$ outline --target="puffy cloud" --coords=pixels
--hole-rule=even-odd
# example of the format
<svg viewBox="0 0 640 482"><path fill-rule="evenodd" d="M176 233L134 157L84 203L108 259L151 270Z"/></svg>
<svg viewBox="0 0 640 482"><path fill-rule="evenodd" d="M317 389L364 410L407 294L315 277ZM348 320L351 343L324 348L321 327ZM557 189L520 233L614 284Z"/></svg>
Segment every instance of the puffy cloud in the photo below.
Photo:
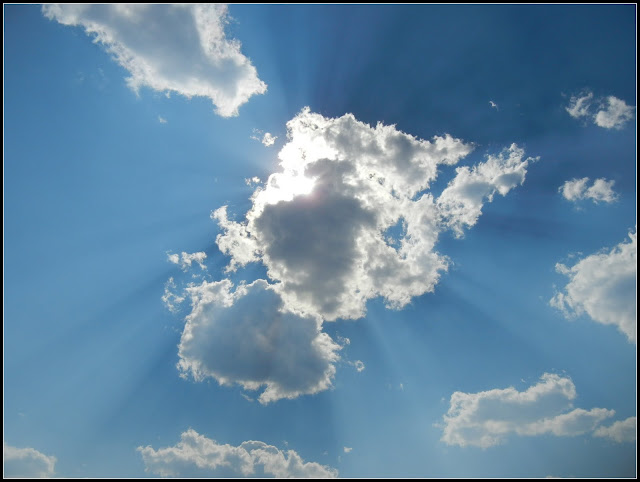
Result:
<svg viewBox="0 0 640 482"><path fill-rule="evenodd" d="M633 118L635 107L629 106L623 101L613 96L609 96L607 99L607 108L597 112L594 118L594 122L601 127L610 129L612 128L621 129L625 123Z"/></svg>
<svg viewBox="0 0 640 482"><path fill-rule="evenodd" d="M597 429L593 434L594 436L599 437L608 438L619 443L628 442L636 442L636 417L634 416L621 421L617 421L610 426L606 427L602 426Z"/></svg>
<svg viewBox="0 0 640 482"><path fill-rule="evenodd" d="M65 25L80 26L109 52L120 65L129 71L128 84L136 93L143 85L162 92L176 92L187 97L198 96L208 97L215 106L218 114L224 117L237 116L239 106L245 103L252 95L265 93L268 86L258 78L256 70L248 58L241 53L239 41L227 39L224 30L227 19L227 5L202 4L192 5L145 5L141 4L107 5L50 4L42 6L44 15Z"/></svg>
<svg viewBox="0 0 640 482"><path fill-rule="evenodd" d="M227 270L232 271L251 262L262 261L288 309L327 320L363 317L367 299L382 296L391 308L402 308L414 297L433 290L442 272L448 268L447 258L434 250L441 230L451 228L459 230L476 222L484 200L491 200L495 192L506 193L524 180L528 159L523 161L523 151L514 145L472 168L460 168L455 180L437 201L426 191L436 176L441 165L453 165L472 151L472 146L448 135L422 140L379 123L374 127L358 121L350 113L338 118L326 118L305 108L287 124L288 141L279 154L281 170L273 174L252 195L252 206L241 223L229 220L226 205L212 213L224 232L216 238L220 251L232 257Z"/></svg>
<svg viewBox="0 0 640 482"><path fill-rule="evenodd" d="M184 270L182 271L187 271L191 266L194 261L199 265L201 269L206 270L206 266L203 263L207 256L205 252L201 252L191 253L182 252L181 255L175 254L168 254L168 258L169 262L179 265Z"/></svg>
<svg viewBox="0 0 640 482"><path fill-rule="evenodd" d="M272 136L269 132L265 133L261 141L264 146L268 147L274 144L277 138L276 136Z"/></svg>
<svg viewBox="0 0 640 482"><path fill-rule="evenodd" d="M343 447L344 454L345 453L349 453L354 449L350 447L345 447L347 446Z"/></svg>
<svg viewBox="0 0 640 482"><path fill-rule="evenodd" d="M585 90L581 94L571 97L569 104L565 109L573 118L586 118L593 121L598 126L609 129L613 128L620 129L624 126L624 124L633 118L635 107L627 105L624 101L613 96L606 97L595 100L592 92Z"/></svg>
<svg viewBox="0 0 640 482"><path fill-rule="evenodd" d="M471 168L464 166L456 169L457 174L437 200L438 206L446 219L446 223L454 230L459 237L463 235L463 227L470 227L476 223L485 201L491 202L496 192L504 196L512 189L524 182L528 164L531 158L524 159L524 150L513 144L509 148L504 150L497 156L489 156L487 161Z"/></svg>
<svg viewBox="0 0 640 482"><path fill-rule="evenodd" d="M184 376L191 375L197 382L211 376L222 385L238 384L249 391L266 387L257 400L264 404L283 398L294 398L303 394L313 394L330 388L340 347L325 333L321 332L321 321L285 311L280 297L273 286L269 285L263 280L258 280L248 285L240 285L232 292L232 284L228 279L216 282L207 282L185 289L191 298L192 310L186 319L186 323L179 346L179 368Z"/></svg>
<svg viewBox="0 0 640 482"><path fill-rule="evenodd" d="M614 415L615 411L598 408L587 410L572 407L571 401L576 398L576 388L569 378L554 374L544 373L538 383L521 392L512 387L504 389L496 389L475 393L454 392L451 397L449 410L445 416L442 441L449 445L488 447L502 443L509 434L532 436L546 434L552 434L558 436L575 436L590 432L603 420Z"/></svg>
<svg viewBox="0 0 640 482"><path fill-rule="evenodd" d="M557 292L550 301L551 305L561 310L568 319L585 313L596 322L616 325L632 342L636 342L636 313L637 235L635 229L629 233L630 241L621 243L609 251L605 251L587 256L570 268L560 263L556 264L556 270L570 279L563 291Z"/></svg>
<svg viewBox="0 0 640 482"><path fill-rule="evenodd" d="M49 478L54 476L56 460L55 456L48 456L32 448L17 448L7 445L5 441L3 445L4 471L4 477L15 478Z"/></svg>
<svg viewBox="0 0 640 482"><path fill-rule="evenodd" d="M306 462L293 450L282 451L275 447L260 441L247 441L237 446L226 444L219 444L215 441L199 434L192 428L181 434L181 439L176 446L155 450L150 446L137 448L143 459L147 471L163 477L226 477L269 476L281 478L335 478L338 474L337 470L314 462Z"/></svg>
<svg viewBox="0 0 640 482"><path fill-rule="evenodd" d="M578 179L573 179L564 183L559 189L565 199L573 202L586 199L591 199L596 203L601 201L608 203L614 202L617 198L616 193L612 190L615 181L611 180L607 181L605 178L596 179L590 187L587 188L589 177Z"/></svg>
<svg viewBox="0 0 640 482"><path fill-rule="evenodd" d="M361 372L365 370L365 364L360 360L355 360L357 361L353 362L353 365L357 371L357 372Z"/></svg>

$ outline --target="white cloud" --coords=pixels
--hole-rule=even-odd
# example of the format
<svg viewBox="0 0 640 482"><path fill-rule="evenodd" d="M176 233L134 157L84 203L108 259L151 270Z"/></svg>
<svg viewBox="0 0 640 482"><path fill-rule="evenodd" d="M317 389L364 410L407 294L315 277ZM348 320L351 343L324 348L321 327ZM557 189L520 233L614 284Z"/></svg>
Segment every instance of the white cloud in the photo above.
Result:
<svg viewBox="0 0 640 482"><path fill-rule="evenodd" d="M463 228L472 226L476 223L485 202L491 202L496 192L504 196L512 189L524 182L529 162L535 160L531 158L524 159L524 150L513 143L508 149L504 149L498 156L488 156L487 161L471 168L464 166L456 169L456 175L437 200L438 206L447 222L460 238L463 234Z"/></svg>
<svg viewBox="0 0 640 482"><path fill-rule="evenodd" d="M636 342L636 315L637 235L635 229L629 233L629 242L622 242L611 250L590 255L582 259L570 268L560 263L556 264L556 271L568 277L570 281L562 292L557 292L550 302L551 305L561 310L568 319L585 313L596 322L616 325L628 338L632 342Z"/></svg>
<svg viewBox="0 0 640 482"><path fill-rule="evenodd" d="M586 91L578 95L571 97L569 105L565 108L572 118L577 118L586 117L590 115L589 110L593 100L593 93L589 91Z"/></svg>
<svg viewBox="0 0 640 482"><path fill-rule="evenodd" d="M624 126L625 123L633 118L635 107L629 106L623 101L613 96L609 96L607 99L607 105L606 109L598 111L594 118L594 122L601 127L611 129L611 128L620 129Z"/></svg>
<svg viewBox="0 0 640 482"><path fill-rule="evenodd" d="M258 78L256 69L240 50L240 42L234 39L227 39L223 28L228 21L226 5L201 4L193 5L155 5L133 4L101 5L51 4L42 6L44 15L65 25L80 26L99 43L103 44L116 61L130 73L126 83L136 92L144 86L167 93L173 91L187 97L200 96L209 98L216 107L216 112L223 117L237 116L239 106L245 103L252 95L265 93L268 86Z"/></svg>
<svg viewBox="0 0 640 482"><path fill-rule="evenodd" d="M606 427L602 426L597 429L593 435L597 437L609 438L619 443L628 442L636 442L636 417L634 416L621 421L617 421L610 426Z"/></svg>
<svg viewBox="0 0 640 482"><path fill-rule="evenodd" d="M257 400L264 404L284 398L295 398L303 394L313 394L330 388L340 347L325 333L321 332L321 320L299 316L283 309L283 304L276 290L261 279L247 285L240 285L232 292L232 283L228 280L215 282L207 282L185 289L191 298L192 310L186 319L186 323L179 346L179 368L184 376L190 374L197 382L211 376L222 385L238 384L249 391L266 387Z"/></svg>
<svg viewBox="0 0 640 482"><path fill-rule="evenodd" d="M260 441L246 441L237 446L226 444L219 444L215 441L199 434L192 428L181 434L181 440L174 446L155 450L150 446L137 448L143 459L146 471L164 477L266 477L270 476L280 478L334 478L338 476L337 470L314 462L306 462L293 450L281 451L276 447Z"/></svg>
<svg viewBox="0 0 640 482"><path fill-rule="evenodd" d="M274 144L277 138L276 136L272 136L269 132L265 133L261 141L264 146L268 147Z"/></svg>
<svg viewBox="0 0 640 482"><path fill-rule="evenodd" d="M4 471L3 472L4 477L15 478L49 478L54 476L55 472L56 457L52 456L48 456L32 448L17 448L7 445L5 441L3 444Z"/></svg>
<svg viewBox="0 0 640 482"><path fill-rule="evenodd" d="M589 177L578 179L573 179L564 183L559 189L565 199L575 202L580 200L591 199L595 202L604 202L609 203L613 202L617 199L617 195L613 190L613 186L616 182L612 180L607 181L605 178L596 179L590 187L588 187Z"/></svg>
<svg viewBox="0 0 640 482"><path fill-rule="evenodd" d="M440 231L464 222L468 225L475 223L485 198L490 200L496 190L502 194L523 181L528 160L522 160L523 151L515 146L477 166L460 170L458 180L438 202L426 191L442 165L452 165L471 152L472 146L448 135L425 141L399 131L393 126L378 125L373 127L358 121L350 114L334 119L324 117L305 108L287 124L288 142L279 153L281 170L269 176L264 186L258 186L252 197L252 206L243 222L229 220L226 205L212 213L224 232L217 237L219 249L232 257L227 270L232 271L251 262L262 261L288 309L327 320L363 317L367 299L383 296L390 308L402 308L414 297L433 290L442 272L448 268L447 258L434 250ZM471 193L472 188L460 180L461 171L483 184L483 191L470 202L459 197Z"/></svg>
<svg viewBox="0 0 640 482"><path fill-rule="evenodd" d="M194 261L199 265L202 270L207 270L206 266L203 263L207 256L205 252L201 252L191 253L182 252L181 255L175 254L168 254L168 261L174 264L180 265L183 271L187 271L191 266Z"/></svg>
<svg viewBox="0 0 640 482"><path fill-rule="evenodd" d="M491 107L497 109L495 110L499 110L498 106L494 101L490 100L489 103Z"/></svg>
<svg viewBox="0 0 640 482"><path fill-rule="evenodd" d="M260 183L262 181L256 176L255 176L251 178L245 178L245 184L248 186L254 186Z"/></svg>
<svg viewBox="0 0 640 482"><path fill-rule="evenodd" d="M360 360L355 360L357 361L353 362L353 365L357 371L357 372L361 372L365 370L365 364Z"/></svg>
<svg viewBox="0 0 640 482"><path fill-rule="evenodd" d="M503 443L509 434L528 436L551 434L558 436L574 436L592 432L601 421L614 415L615 411L598 408L587 410L578 408L574 410L571 402L577 395L573 382L569 378L545 372L538 383L521 392L512 387L504 389L496 389L475 393L454 392L451 397L449 410L444 417L444 425L442 441L449 445L488 447Z"/></svg>
<svg viewBox="0 0 640 482"><path fill-rule="evenodd" d="M185 300L184 296L177 295L174 291L176 290L176 285L173 277L170 277L166 283L165 282L164 293L161 299L165 305L168 310L175 313L177 310L179 305Z"/></svg>
<svg viewBox="0 0 640 482"><path fill-rule="evenodd" d="M627 105L624 101L613 96L594 100L594 96L592 92L585 90L581 94L571 97L569 104L565 109L575 119L586 118L592 121L598 126L609 129L613 128L620 129L624 126L624 124L633 118L635 107Z"/></svg>
<svg viewBox="0 0 640 482"><path fill-rule="evenodd" d="M345 447L347 446L343 447L344 454L345 453L349 453L354 449L350 447Z"/></svg>
<svg viewBox="0 0 640 482"><path fill-rule="evenodd" d="M158 116L158 119L159 123L164 124L168 123L167 122L167 120L161 116Z"/></svg>

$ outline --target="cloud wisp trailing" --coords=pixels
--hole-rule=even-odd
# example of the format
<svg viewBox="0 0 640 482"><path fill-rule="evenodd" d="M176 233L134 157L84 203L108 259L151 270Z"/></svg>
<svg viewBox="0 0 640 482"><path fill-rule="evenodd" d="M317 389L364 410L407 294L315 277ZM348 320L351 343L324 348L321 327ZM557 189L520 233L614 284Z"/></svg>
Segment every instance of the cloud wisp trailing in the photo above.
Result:
<svg viewBox="0 0 640 482"><path fill-rule="evenodd" d="M150 446L136 448L142 457L147 472L164 477L250 477L303 478L336 478L339 471L315 462L306 462L293 450L281 451L276 447L260 441L246 441L237 446L221 444L198 433L193 428L181 433L181 440L174 446L156 450Z"/></svg>
<svg viewBox="0 0 640 482"><path fill-rule="evenodd" d="M563 197L569 201L575 202L587 199L591 199L595 203L601 202L610 203L616 201L618 197L613 188L615 181L602 178L597 179L588 187L589 178L585 177L580 179L573 179L565 182L559 189Z"/></svg>
<svg viewBox="0 0 640 482"><path fill-rule="evenodd" d="M130 4L104 5L50 4L42 6L44 15L64 25L83 27L88 35L93 36L95 42L100 43L130 75L126 80L129 87L137 93L142 86L162 92L175 92L189 98L196 96L209 98L220 116L227 117L238 115L238 108L252 96L266 92L267 85L258 78L257 71L249 59L242 54L240 41L226 38L225 26L228 21L227 5L200 4L194 5L152 5Z"/></svg>
<svg viewBox="0 0 640 482"><path fill-rule="evenodd" d="M608 96L604 98L594 99L594 94L587 90L579 94L571 97L568 106L564 109L574 118L579 119L583 118L591 121L598 126L607 129L622 129L627 122L634 118L635 106L630 106L624 101L613 96Z"/></svg>
<svg viewBox="0 0 640 482"><path fill-rule="evenodd" d="M593 432L593 436L597 437L606 438L619 443L630 442L636 442L636 437L637 425L635 416L633 416L621 421L617 421L609 426L602 426Z"/></svg>
<svg viewBox="0 0 640 482"><path fill-rule="evenodd" d="M601 408L595 408L588 410L573 407L572 402L577 396L575 386L570 378L548 373L544 373L538 383L521 392L512 387L504 389L496 389L475 393L454 392L451 397L449 411L444 415L443 434L441 440L448 445L471 446L486 448L504 443L508 435L532 436L551 434L558 436L575 436L592 432L600 422L615 415L614 411Z"/></svg>
<svg viewBox="0 0 640 482"><path fill-rule="evenodd" d="M629 242L622 242L612 249L586 256L570 268L561 263L556 264L556 271L568 277L569 281L564 290L557 292L550 301L550 305L560 310L569 319L585 314L598 323L615 325L621 332L625 334L630 342L636 343L636 297L637 255L637 234L635 229L629 233Z"/></svg>
<svg viewBox="0 0 640 482"><path fill-rule="evenodd" d="M55 471L56 457L52 456L48 456L32 448L18 448L7 445L5 441L3 444L3 476L13 478L50 478L55 476Z"/></svg>

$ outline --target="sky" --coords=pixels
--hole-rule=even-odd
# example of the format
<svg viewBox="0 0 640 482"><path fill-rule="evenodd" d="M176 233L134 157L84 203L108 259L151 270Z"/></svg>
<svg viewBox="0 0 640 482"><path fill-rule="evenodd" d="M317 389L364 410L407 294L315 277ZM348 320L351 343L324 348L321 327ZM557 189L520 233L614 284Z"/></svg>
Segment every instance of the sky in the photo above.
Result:
<svg viewBox="0 0 640 482"><path fill-rule="evenodd" d="M13 477L636 477L636 5L124 5L4 5L3 414L4 476Z"/></svg>

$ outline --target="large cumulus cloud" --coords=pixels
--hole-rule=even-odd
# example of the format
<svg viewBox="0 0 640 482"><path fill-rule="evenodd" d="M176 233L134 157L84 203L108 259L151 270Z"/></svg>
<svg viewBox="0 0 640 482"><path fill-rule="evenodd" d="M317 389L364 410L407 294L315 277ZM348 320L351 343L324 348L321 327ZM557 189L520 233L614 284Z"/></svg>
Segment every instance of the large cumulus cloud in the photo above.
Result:
<svg viewBox="0 0 640 482"><path fill-rule="evenodd" d="M288 142L279 153L281 170L271 175L264 185L257 188L252 197L252 206L242 222L231 220L224 205L212 214L224 231L216 240L222 252L232 257L228 270L234 270L250 262L261 261L288 309L327 320L363 317L367 299L382 296L389 307L402 308L416 296L432 291L448 265L446 256L437 252L435 246L441 231L452 228L459 235L478 220L484 202L491 201L496 191L503 195L524 181L529 159L525 159L523 150L514 145L474 166L459 168L451 183L437 200L428 190L441 166L453 165L472 151L473 146L447 135L426 141L381 124L374 127L358 121L350 113L338 118L326 118L306 108L287 124Z"/></svg>
<svg viewBox="0 0 640 482"><path fill-rule="evenodd" d="M136 92L144 86L160 91L178 93L187 97L198 96L208 97L216 107L216 112L224 117L237 115L239 106L245 103L252 95L265 93L268 86L258 78L256 70L248 58L241 53L239 41L227 39L224 30L227 19L227 5L200 4L196 5L164 5L124 4L105 5L51 4L43 6L43 12L47 17L65 25L81 26L111 53L115 60L130 73L126 83Z"/></svg>

